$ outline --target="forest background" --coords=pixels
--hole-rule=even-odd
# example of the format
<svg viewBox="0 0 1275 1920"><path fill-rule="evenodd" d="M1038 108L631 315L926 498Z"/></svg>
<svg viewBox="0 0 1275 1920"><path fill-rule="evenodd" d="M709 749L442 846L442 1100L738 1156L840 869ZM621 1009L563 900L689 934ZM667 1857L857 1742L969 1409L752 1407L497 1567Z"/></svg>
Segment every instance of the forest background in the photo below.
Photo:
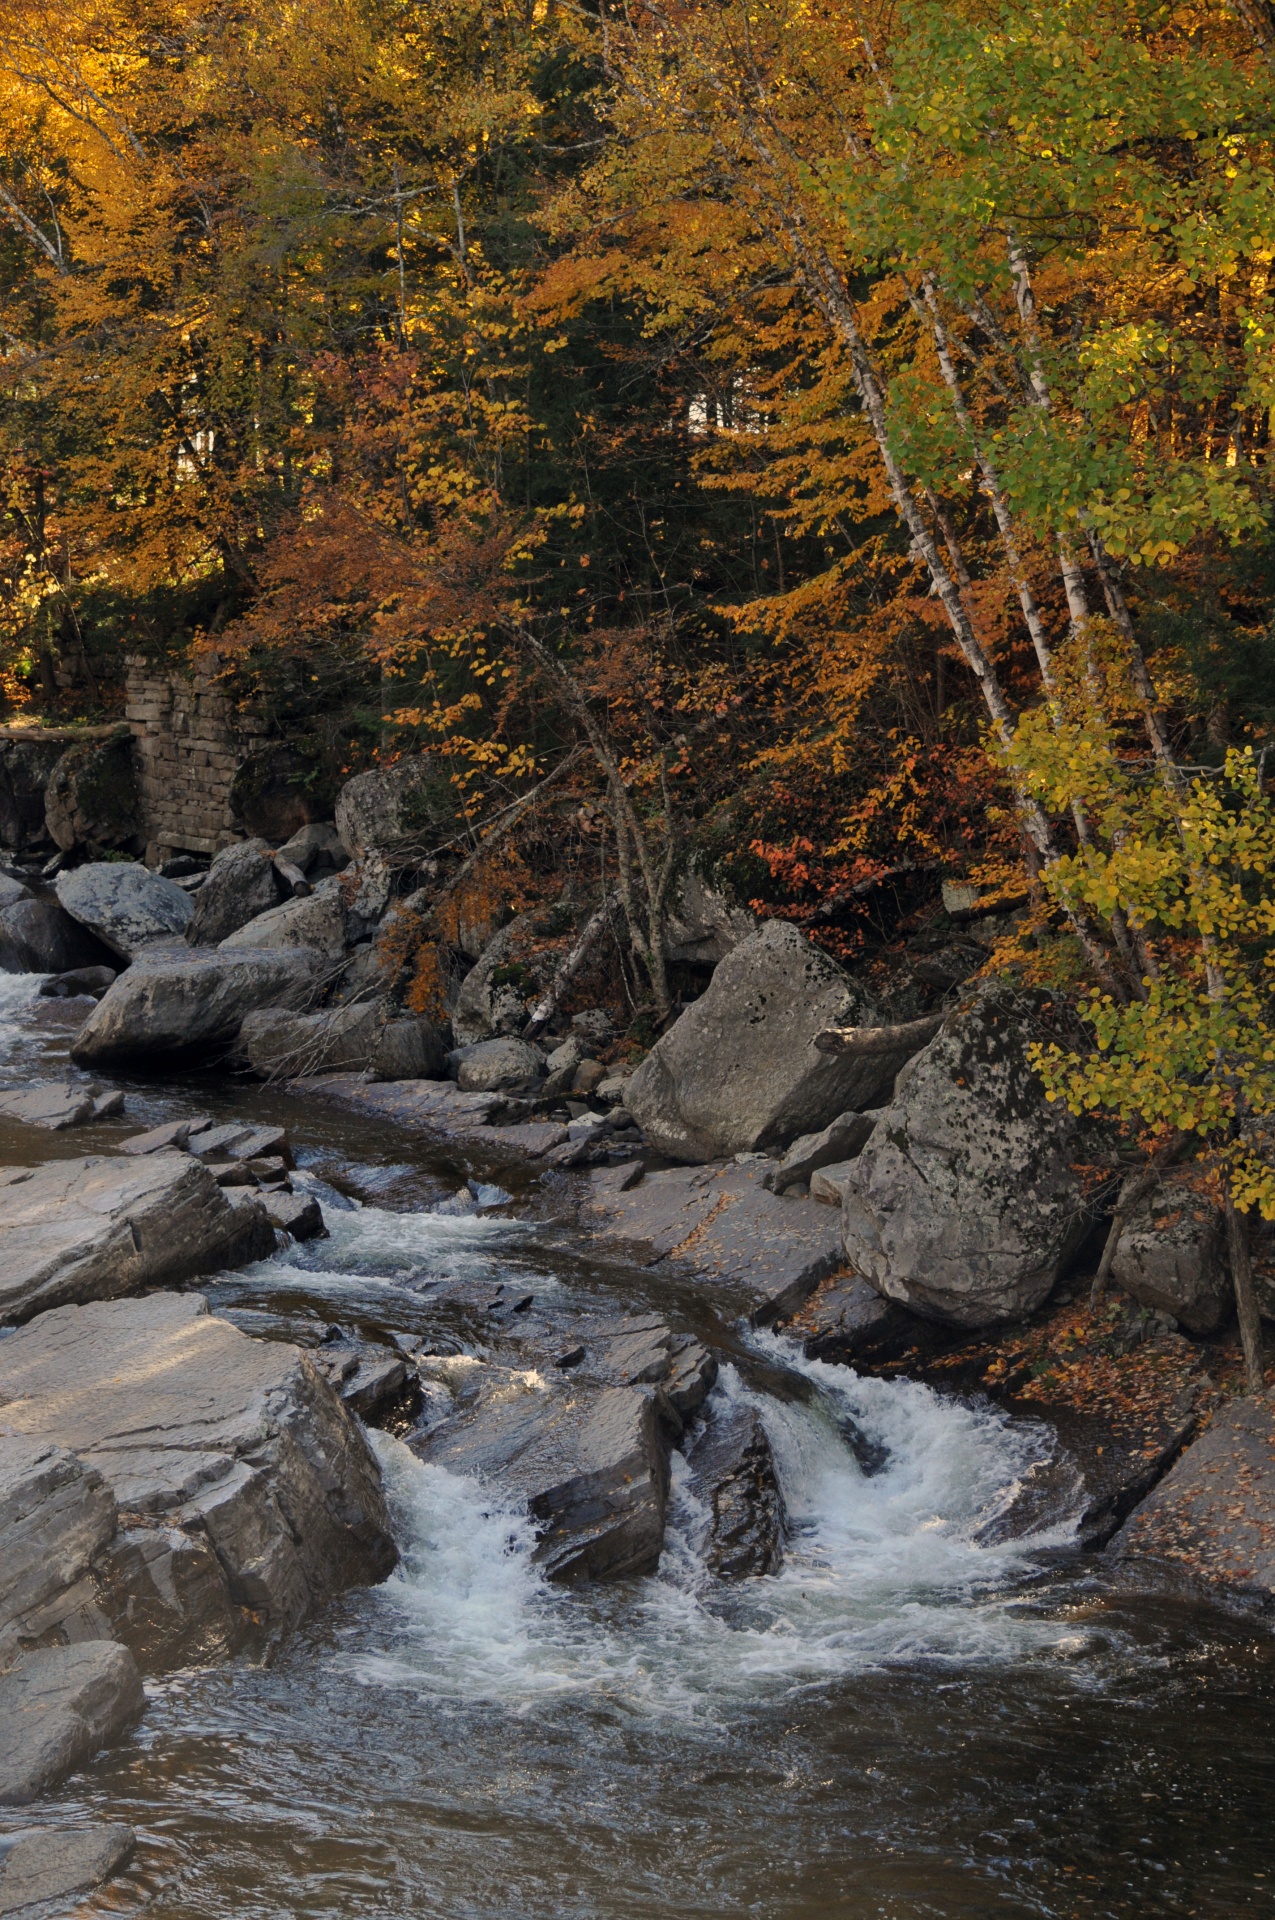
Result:
<svg viewBox="0 0 1275 1920"><path fill-rule="evenodd" d="M994 965L1076 994L1093 1046L1039 1057L1057 1096L1119 1112L1153 1151L1192 1133L1208 1145L1228 1209L1274 1211L1273 820L1264 755L1275 716L1274 566L1267 459L1275 384L1275 16L1265 0L1217 4L688 0L258 0L0 0L0 679L10 718L99 718L119 707L125 654L212 655L234 695L303 748L316 794L373 761L429 750L462 837L553 777L553 793L493 849L487 879L516 907L561 891L623 898L632 963L667 1016L659 929L676 865L694 852L738 899L794 920L847 960L871 958L958 878L988 899L1028 903Z"/></svg>

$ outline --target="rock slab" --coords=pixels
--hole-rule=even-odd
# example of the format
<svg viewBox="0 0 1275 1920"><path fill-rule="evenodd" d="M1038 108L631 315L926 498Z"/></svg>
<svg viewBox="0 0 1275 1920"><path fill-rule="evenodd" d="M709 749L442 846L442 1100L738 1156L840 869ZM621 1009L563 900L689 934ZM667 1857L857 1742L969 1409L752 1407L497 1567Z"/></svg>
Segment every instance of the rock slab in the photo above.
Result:
<svg viewBox="0 0 1275 1920"><path fill-rule="evenodd" d="M111 1640L93 1640L24 1654L0 1676L0 1806L27 1806L84 1764L94 1752L117 1738L145 1707L139 1672L131 1652Z"/></svg>
<svg viewBox="0 0 1275 1920"><path fill-rule="evenodd" d="M232 1210L207 1168L185 1153L165 1151L138 1158L92 1157L0 1170L0 1321L20 1321L53 1306L114 1298L190 1278L267 1255L273 1248L272 1234L263 1214Z"/></svg>
<svg viewBox="0 0 1275 1920"><path fill-rule="evenodd" d="M802 1199L777 1197L764 1189L765 1164L672 1168L648 1174L638 1185L621 1190L603 1169L594 1175L581 1206L581 1223L596 1239L630 1251L646 1267L694 1275L707 1283L720 1283L729 1303L761 1325L795 1311L823 1277L840 1264L840 1222L833 1210Z"/></svg>
<svg viewBox="0 0 1275 1920"><path fill-rule="evenodd" d="M0 1917L39 1907L46 1911L50 1902L61 1902L88 1892L130 1865L136 1845L133 1830L122 1824L88 1829L42 1829L22 1836L0 1859Z"/></svg>
<svg viewBox="0 0 1275 1920"><path fill-rule="evenodd" d="M1112 1549L1126 1564L1152 1560L1207 1586L1267 1605L1275 1602L1275 1402L1268 1396L1239 1398L1217 1414L1208 1430L1191 1445L1116 1536Z"/></svg>

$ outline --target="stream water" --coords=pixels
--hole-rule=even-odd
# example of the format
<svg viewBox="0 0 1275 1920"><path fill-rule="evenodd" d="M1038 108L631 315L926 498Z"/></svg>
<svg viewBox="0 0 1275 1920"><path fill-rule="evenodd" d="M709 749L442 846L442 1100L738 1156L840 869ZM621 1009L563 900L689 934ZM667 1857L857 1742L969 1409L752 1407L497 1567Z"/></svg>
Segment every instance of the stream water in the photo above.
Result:
<svg viewBox="0 0 1275 1920"><path fill-rule="evenodd" d="M525 1174L501 1173L515 1201L498 1215L446 1219L425 1210L469 1171L462 1156L400 1130L228 1078L128 1082L126 1119L46 1140L49 1154L80 1154L175 1113L248 1114L288 1123L302 1168L346 1199L328 1210L331 1235L208 1286L213 1305L255 1333L314 1341L325 1324L429 1334L438 1351L484 1357L484 1331L434 1283L472 1277L530 1287L548 1315L661 1304L731 1355L714 1392L758 1404L775 1450L792 1532L784 1572L724 1592L702 1570L703 1514L675 1466L671 1526L658 1575L612 1587L560 1592L537 1578L527 1523L475 1483L418 1462L398 1440L376 1434L403 1558L383 1587L350 1595L289 1641L273 1662L184 1671L149 1685L146 1720L44 1809L0 1816L0 1831L75 1816L130 1821L141 1841L133 1871L76 1910L182 1920L638 1920L757 1914L773 1920L919 1920L921 1916L1228 1915L1275 1911L1275 1643L1265 1631L1215 1612L1120 1593L1067 1551L1068 1518L1013 1544L978 1544L1049 1437L982 1404L808 1362L780 1339L742 1334L717 1303L584 1256ZM0 976L0 1083L64 1073L68 1008L35 999L36 980ZM842 1435L849 1420L885 1458L868 1475ZM30 1130L0 1125L0 1161L30 1158Z"/></svg>

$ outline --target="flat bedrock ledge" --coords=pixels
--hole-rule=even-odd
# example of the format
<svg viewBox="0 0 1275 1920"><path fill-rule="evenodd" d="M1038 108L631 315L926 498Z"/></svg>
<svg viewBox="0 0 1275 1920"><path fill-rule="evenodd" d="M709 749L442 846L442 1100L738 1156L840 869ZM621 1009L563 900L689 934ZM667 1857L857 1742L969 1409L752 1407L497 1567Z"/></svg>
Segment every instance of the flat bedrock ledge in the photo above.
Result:
<svg viewBox="0 0 1275 1920"><path fill-rule="evenodd" d="M646 1268L687 1275L723 1288L756 1325L767 1325L796 1311L822 1279L841 1263L840 1220L835 1210L804 1198L774 1196L762 1184L770 1162L666 1168L637 1179L639 1169L607 1168L595 1171L580 1207L580 1225L596 1242L630 1255Z"/></svg>
<svg viewBox="0 0 1275 1920"><path fill-rule="evenodd" d="M151 1670L225 1655L254 1634L280 1635L343 1589L384 1579L396 1561L378 1467L364 1435L308 1354L286 1343L257 1340L210 1314L200 1298L159 1292L142 1300L102 1302L50 1311L0 1342L0 1520L7 1550L0 1558L0 1651L91 1637L122 1642Z"/></svg>
<svg viewBox="0 0 1275 1920"><path fill-rule="evenodd" d="M176 1150L138 1158L96 1156L0 1170L0 1322L20 1322L45 1309L124 1296L183 1281L267 1255L274 1250L274 1231L261 1207L234 1208L205 1165Z"/></svg>

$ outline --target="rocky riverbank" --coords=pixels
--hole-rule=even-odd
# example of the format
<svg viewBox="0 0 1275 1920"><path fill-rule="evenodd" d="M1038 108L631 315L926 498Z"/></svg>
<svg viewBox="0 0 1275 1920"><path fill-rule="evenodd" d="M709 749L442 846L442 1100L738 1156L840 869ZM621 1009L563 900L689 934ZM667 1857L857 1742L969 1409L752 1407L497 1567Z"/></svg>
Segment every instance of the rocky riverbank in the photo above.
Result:
<svg viewBox="0 0 1275 1920"><path fill-rule="evenodd" d="M308 828L283 848L239 842L185 884L135 863L89 862L57 876L56 898L24 881L0 917L70 1045L62 1076L0 1092L0 1113L24 1155L0 1177L0 1692L21 1740L0 1746L0 1805L43 1796L141 1712L140 1673L263 1650L347 1587L385 1577L398 1551L365 1423L385 1425L423 1462L479 1484L535 1530L535 1566L565 1587L651 1574L663 1550L672 1481L681 1472L705 1517L704 1560L716 1580L764 1579L784 1565L787 1517L766 1422L755 1406L712 1392L722 1365L762 1366L754 1330L779 1329L810 1361L987 1396L1053 1438L992 1522L989 1541L1064 1527L1067 1551L1102 1552L1108 1578L1169 1582L1243 1604L1275 1605L1275 1450L1264 1404L1241 1398L1221 1243L1184 1170L1166 1176L1121 1224L1109 1305L1082 1305L1114 1194L1112 1143L1043 1099L1028 1047L1066 1018L1047 995L983 986L888 1010L791 927L728 916L696 884L719 954L706 986L640 1060L605 1007L576 1004L562 982L563 935L530 916L488 932L433 1017L413 1010L396 942L415 907L390 856L396 788L365 775L333 828ZM266 1084L273 1106L379 1124L452 1157L464 1178L422 1218L476 1223L510 1203L580 1260L639 1277L646 1306L593 1312L460 1273L418 1283L461 1330L443 1342L391 1314L353 1327L285 1313L249 1332L190 1292L338 1226L341 1195L296 1166L286 1129L186 1109L138 1132L129 1091L100 1077L212 1066ZM757 1377L779 1396L810 1393L778 1348ZM50 1874L86 1873L83 1836L50 1853ZM25 1854L0 1870L0 1902L37 1871ZM846 1425L843 1438L865 1473L880 1467L873 1442ZM124 1860L128 1845L102 1837L96 1860Z"/></svg>

